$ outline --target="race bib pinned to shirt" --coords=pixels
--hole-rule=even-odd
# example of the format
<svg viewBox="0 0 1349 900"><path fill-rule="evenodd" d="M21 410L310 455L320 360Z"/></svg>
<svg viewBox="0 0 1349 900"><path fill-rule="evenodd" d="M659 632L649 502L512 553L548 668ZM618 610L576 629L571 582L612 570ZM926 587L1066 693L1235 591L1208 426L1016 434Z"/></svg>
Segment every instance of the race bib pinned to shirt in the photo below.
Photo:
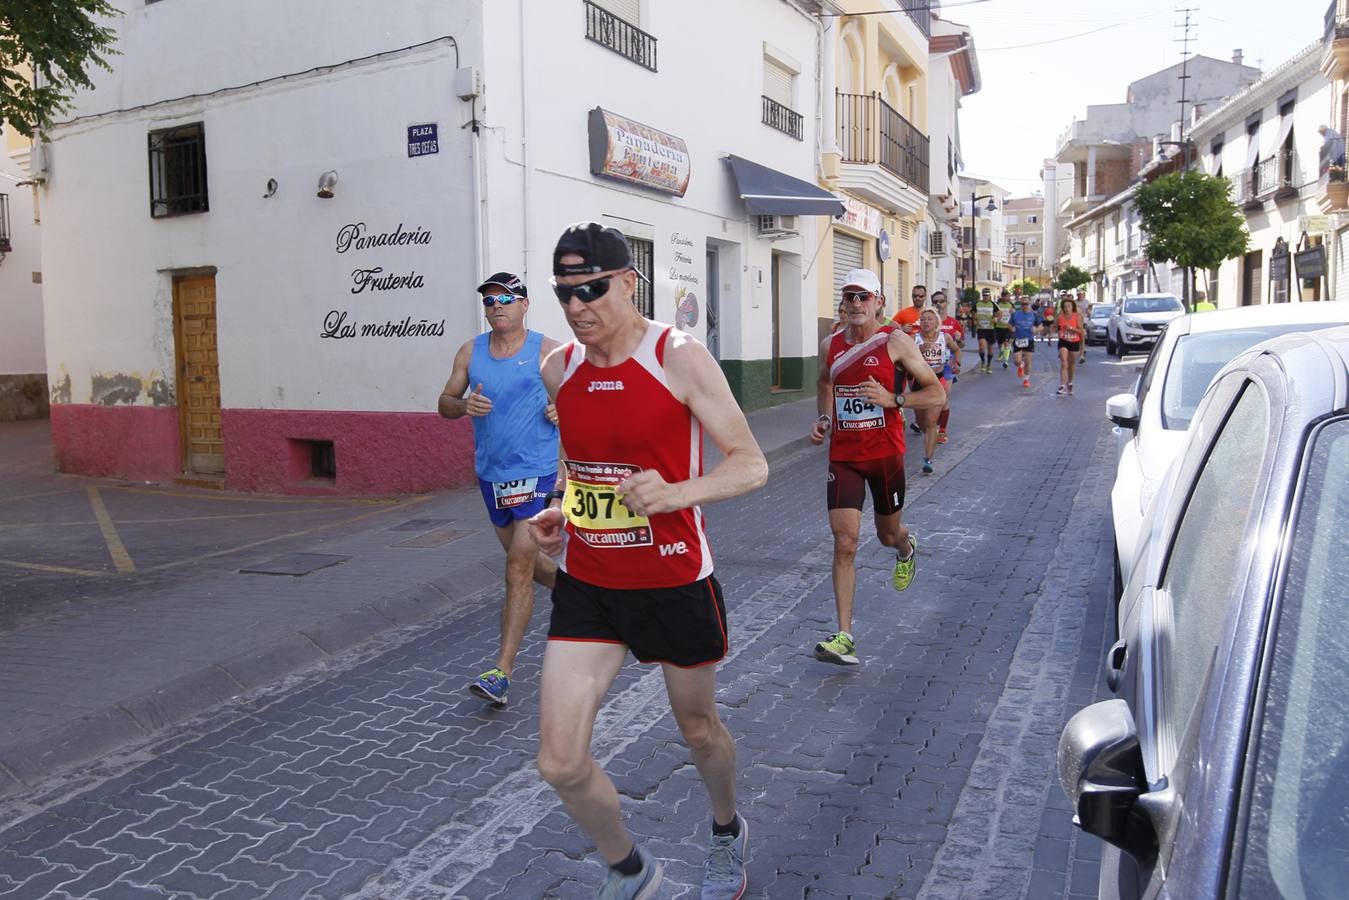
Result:
<svg viewBox="0 0 1349 900"><path fill-rule="evenodd" d="M884 410L867 398L863 385L834 385L835 403L835 428L844 431L855 431L885 427Z"/></svg>
<svg viewBox="0 0 1349 900"><path fill-rule="evenodd" d="M630 511L621 501L616 487L625 479L641 471L640 467L618 463L603 463L566 460L567 480L562 510L572 527L574 535L592 547L610 549L653 545L653 538L649 520Z"/></svg>
<svg viewBox="0 0 1349 900"><path fill-rule="evenodd" d="M509 509L529 502L535 497L538 478L528 478L502 482L492 482L496 509Z"/></svg>

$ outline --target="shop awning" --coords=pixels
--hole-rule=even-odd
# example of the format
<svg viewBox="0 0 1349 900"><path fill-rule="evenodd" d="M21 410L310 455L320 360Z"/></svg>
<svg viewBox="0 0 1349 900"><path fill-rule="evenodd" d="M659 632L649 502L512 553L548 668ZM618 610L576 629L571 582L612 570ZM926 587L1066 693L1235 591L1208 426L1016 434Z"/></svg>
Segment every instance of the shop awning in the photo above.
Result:
<svg viewBox="0 0 1349 900"><path fill-rule="evenodd" d="M846 211L843 202L830 192L810 183L733 155L727 155L726 160L732 169L740 195L750 213L766 215L810 215L839 216Z"/></svg>

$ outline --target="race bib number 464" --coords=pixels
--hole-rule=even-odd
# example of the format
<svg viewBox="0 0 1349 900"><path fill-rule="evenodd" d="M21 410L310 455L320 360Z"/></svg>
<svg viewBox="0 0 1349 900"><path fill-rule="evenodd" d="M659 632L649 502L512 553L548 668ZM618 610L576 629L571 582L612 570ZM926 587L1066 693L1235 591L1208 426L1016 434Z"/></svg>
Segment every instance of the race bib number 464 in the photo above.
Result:
<svg viewBox="0 0 1349 900"><path fill-rule="evenodd" d="M834 385L835 403L835 427L840 430L853 431L885 427L884 411L866 397L863 387L859 385Z"/></svg>
<svg viewBox="0 0 1349 900"><path fill-rule="evenodd" d="M611 548L649 546L654 544L649 520L630 511L619 498L616 485L642 469L628 464L587 462L566 460L567 477L566 492L562 509L572 528L573 534L592 547Z"/></svg>

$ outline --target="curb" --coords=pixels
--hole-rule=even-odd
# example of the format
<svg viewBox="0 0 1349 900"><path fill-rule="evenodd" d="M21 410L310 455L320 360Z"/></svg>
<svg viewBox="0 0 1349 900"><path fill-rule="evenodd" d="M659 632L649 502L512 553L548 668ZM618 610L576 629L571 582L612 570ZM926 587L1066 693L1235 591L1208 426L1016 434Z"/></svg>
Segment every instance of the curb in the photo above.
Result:
<svg viewBox="0 0 1349 900"><path fill-rule="evenodd" d="M393 629L425 620L453 606L457 597L426 582L347 613L314 622L306 628L292 632L262 647L220 662L213 662L150 691L124 700L99 711L8 744L0 744L0 800L29 792L47 779L174 725Z"/></svg>

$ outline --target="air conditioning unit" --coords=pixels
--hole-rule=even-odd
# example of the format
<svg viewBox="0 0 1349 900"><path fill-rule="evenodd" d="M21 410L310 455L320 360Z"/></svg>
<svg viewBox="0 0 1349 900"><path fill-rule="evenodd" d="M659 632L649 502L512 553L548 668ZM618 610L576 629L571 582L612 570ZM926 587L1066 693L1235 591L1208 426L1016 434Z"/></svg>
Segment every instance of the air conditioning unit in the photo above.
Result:
<svg viewBox="0 0 1349 900"><path fill-rule="evenodd" d="M930 242L929 253L933 256L942 256L946 255L946 234L944 230L936 229L930 235Z"/></svg>
<svg viewBox="0 0 1349 900"><path fill-rule="evenodd" d="M766 236L795 234L797 230L797 217L792 215L760 215L756 217L758 234Z"/></svg>

